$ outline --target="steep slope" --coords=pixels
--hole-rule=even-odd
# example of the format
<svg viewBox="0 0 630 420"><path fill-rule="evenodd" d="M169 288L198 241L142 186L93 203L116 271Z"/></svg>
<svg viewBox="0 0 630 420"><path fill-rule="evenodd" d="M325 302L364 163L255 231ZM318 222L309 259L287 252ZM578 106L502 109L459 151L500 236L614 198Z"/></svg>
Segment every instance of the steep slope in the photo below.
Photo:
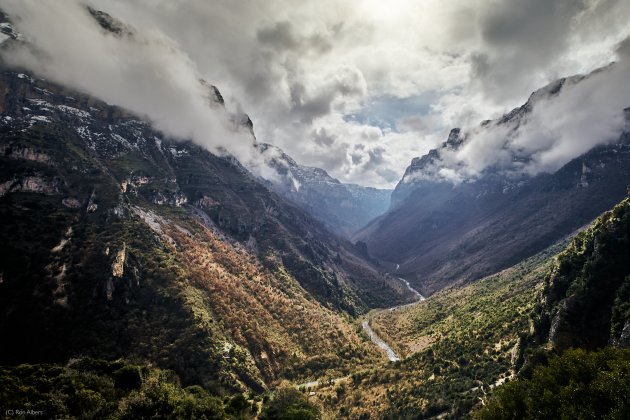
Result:
<svg viewBox="0 0 630 420"><path fill-rule="evenodd" d="M123 357L147 361L176 371L184 384L201 384L217 392L248 389L260 390L282 378L305 378L328 369L345 371L349 365L380 357L349 325L346 314L356 314L374 306L385 306L409 298L403 286L377 272L350 243L336 237L302 211L268 190L232 158L216 156L191 143L171 141L134 115L88 96L4 67L0 69L0 215L5 222L0 228L0 333L15 339L0 349L0 363L63 362L79 354L108 359Z"/></svg>
<svg viewBox="0 0 630 420"><path fill-rule="evenodd" d="M555 349L560 351L572 347L591 349L600 348L610 344L626 347L630 346L630 199L626 199L600 217L586 230L580 233L558 257L553 268L545 278L545 288L536 317L535 331L534 335L538 343L551 343Z"/></svg>
<svg viewBox="0 0 630 420"><path fill-rule="evenodd" d="M509 266L543 249L586 223L619 201L625 194L626 185L630 182L630 134L624 132L615 144L597 147L568 163L554 173L531 176L511 173L508 177L498 168L490 167L474 180L454 184L434 176L441 169L440 156L466 144L467 134L455 128L440 149L433 150L423 157L414 159L392 195L392 208L357 234L354 238L366 242L371 255L393 266L400 265L398 274L406 278L427 295L454 282L474 280ZM564 79L533 94L528 103L496 121L485 121L479 130L505 126L515 129L526 120L538 101L558 95L565 83ZM511 159L515 162L525 162L530 157L513 155ZM571 83L580 83L577 78Z"/></svg>
<svg viewBox="0 0 630 420"><path fill-rule="evenodd" d="M481 411L475 413L473 418L488 419L516 419L587 418L627 419L630 415L630 404L627 397L630 392L630 383L627 379L630 362L630 350L609 347L596 351L587 351L583 349L569 349L560 355L553 356L548 362L538 367L529 378L520 378L501 387L497 391L485 404Z"/></svg>
<svg viewBox="0 0 630 420"><path fill-rule="evenodd" d="M373 219L386 211L390 204L390 190L363 187L355 184L345 184L332 177L322 169L300 165L278 148L268 144L260 143L258 147L270 166L277 171L278 176L270 178L269 184L273 189L299 206L314 216L333 231L349 237Z"/></svg>
<svg viewBox="0 0 630 420"><path fill-rule="evenodd" d="M364 416L398 418L431 418L438 415L466 418L489 402L492 407L483 411L483 418L558 418L569 413L595 413L594 419L610 413L612 418L626 418L628 412L627 395L630 385L627 380L629 350L610 349L610 345L628 348L629 312L628 278L630 273L630 199L626 199L602 215L583 231L510 268L472 283L444 288L419 304L392 311L380 311L372 316L372 328L403 357L402 361L357 372L346 383L319 390L322 400L333 399L330 408L354 417ZM492 397L497 389L497 403ZM603 349L596 352L583 351Z"/></svg>
<svg viewBox="0 0 630 420"><path fill-rule="evenodd" d="M517 380L500 388L479 414L480 418L492 419L581 417L600 418L626 418L630 415L628 370L630 363L630 199L626 199L600 217L586 230L577 235L557 257L544 279L544 287L532 314L532 327L529 333L522 336L518 360L526 363L520 370Z"/></svg>
<svg viewBox="0 0 630 420"><path fill-rule="evenodd" d="M198 386L182 388L173 372L161 370L151 366L129 364L119 360L112 362L84 358L72 360L67 366L39 365L23 365L12 367L0 367L0 407L24 407L17 409L4 409L18 417L35 416L49 418L83 419L87 418L102 419L178 418L232 419L252 417L257 410L256 401L248 401L241 393L230 399L215 396Z"/></svg>

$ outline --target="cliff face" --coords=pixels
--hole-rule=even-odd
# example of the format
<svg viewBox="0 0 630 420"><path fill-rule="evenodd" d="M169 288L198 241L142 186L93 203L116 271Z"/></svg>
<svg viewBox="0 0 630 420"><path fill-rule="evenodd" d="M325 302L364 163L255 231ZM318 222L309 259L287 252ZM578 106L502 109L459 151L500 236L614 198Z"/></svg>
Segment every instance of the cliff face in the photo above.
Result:
<svg viewBox="0 0 630 420"><path fill-rule="evenodd" d="M516 368L519 369L517 379L497 389L478 414L478 418L551 418L588 416L596 419L617 416L627 417L628 409L626 397L628 393L627 371L630 360L628 333L630 326L630 199L626 198L613 208L599 217L585 230L576 235L564 250L556 255L544 279L544 288L530 316L530 331L520 335Z"/></svg>
<svg viewBox="0 0 630 420"><path fill-rule="evenodd" d="M82 93L0 66L0 92L5 92L0 117L0 326L0 333L13 339L0 349L0 363L63 362L76 355L110 358L134 357L177 371L184 384L200 383L214 389L259 389L282 378L302 378L315 370L343 366L354 358L378 356L364 345L343 314L358 314L372 307L385 306L411 298L398 282L383 275L348 242L328 232L322 224L263 185L232 157L215 155L191 143L169 139L135 115Z"/></svg>
<svg viewBox="0 0 630 420"><path fill-rule="evenodd" d="M386 211L390 205L391 190L373 188L352 184L345 184L332 177L324 170L299 164L277 147L266 144L257 144L258 148L268 161L271 167L277 171L278 176L268 181L269 186L280 194L311 214L332 230L344 236L349 237L372 220Z"/></svg>
<svg viewBox="0 0 630 420"><path fill-rule="evenodd" d="M600 348L610 344L626 347L630 344L628 338L630 327L630 199L626 199L600 217L586 230L580 233L563 252L559 254L554 266L545 278L545 288L536 317L535 337L538 343L550 342L558 351L573 347L591 349Z"/></svg>

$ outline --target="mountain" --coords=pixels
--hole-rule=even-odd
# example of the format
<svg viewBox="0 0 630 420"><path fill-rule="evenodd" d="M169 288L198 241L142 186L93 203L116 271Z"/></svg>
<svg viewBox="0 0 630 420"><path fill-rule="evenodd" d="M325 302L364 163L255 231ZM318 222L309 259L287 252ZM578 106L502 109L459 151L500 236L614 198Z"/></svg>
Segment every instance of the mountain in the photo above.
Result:
<svg viewBox="0 0 630 420"><path fill-rule="evenodd" d="M610 211L601 216L586 230L577 235L570 244L558 257L554 265L545 278L545 286L535 318L534 333L535 341L539 343L550 343L558 352L572 347L591 350L611 344L623 347L630 347L630 263L628 257L630 253L630 199L627 198Z"/></svg>
<svg viewBox="0 0 630 420"><path fill-rule="evenodd" d="M568 243L566 238L546 250L505 270L474 282L445 288L420 303L393 310L385 310L371 314L372 329L384 340L392 345L401 357L401 361L369 369L357 369L340 393L335 385L318 391L318 397L324 404L352 418L368 417L383 418L471 418L470 414L496 386L511 380L515 374L520 340L530 329L530 315L540 296L545 275L553 263L554 256ZM360 405L354 401L367 401Z"/></svg>
<svg viewBox="0 0 630 420"><path fill-rule="evenodd" d="M391 190L385 190L342 183L332 177L322 169L300 165L278 147L263 143L256 143L255 146L267 166L275 170L270 172L267 167L263 173L272 175L261 179L268 187L309 213L338 235L348 237L376 217L386 211L389 206ZM91 14L104 29L119 37L133 37L135 32L133 28L104 12L88 8ZM208 101L216 106L225 108L224 99L216 87L202 80L202 84L208 89ZM247 114L241 114L228 117L236 124L247 128L255 139L253 123Z"/></svg>
<svg viewBox="0 0 630 420"><path fill-rule="evenodd" d="M623 198L630 179L630 134L626 131L612 144L596 147L552 173L542 173L535 176L512 174L508 176L497 168L490 167L475 179L458 183L434 177L441 169L441 156L458 149L467 141L467 133L455 128L441 147L420 158L415 158L392 194L392 207L355 235L354 239L364 241L370 254L392 269L399 265L397 274L408 279L427 295L455 282L475 280L510 266L538 252L587 223ZM497 127L515 130L525 122L539 101L553 98L560 93L566 82L579 83L580 77L560 80L534 93L526 104L495 121L485 121L478 130L489 130ZM525 162L531 157L512 155L512 162Z"/></svg>
<svg viewBox="0 0 630 420"><path fill-rule="evenodd" d="M626 379L630 360L630 223L630 199L626 199L601 216L587 229L579 233L562 252L557 255L544 278L544 287L532 312L529 332L521 335L514 368L520 368L517 379L498 389L479 414L481 418L558 418L562 417L627 418L630 414L630 405L627 400L630 384Z"/></svg>
<svg viewBox="0 0 630 420"><path fill-rule="evenodd" d="M581 233L575 232L618 196L625 196L630 167L630 134L624 132L616 142L591 150L553 173L531 176L490 167L477 178L453 183L438 177L444 157L466 145L470 134L455 128L442 146L413 161L393 195L391 208L361 231L355 244L344 238L384 208L389 192L342 184L321 170L300 165L273 145L257 144L252 121L244 114L230 115L218 87L200 79L209 112L231 121L230 128L278 174L267 180L223 150L211 151L187 139L175 139L155 129L145 117L0 61L0 274L0 405L7 415L36 415L54 418L466 418L504 394L501 410L485 412L489 418L531 418L628 417L628 368L630 325L629 247L630 203L627 198ZM557 96L567 81L580 83L580 77L559 81L533 94L528 103L498 120L484 122L478 130L524 125L539 101ZM135 37L135 29L102 12L89 9L90 15L113 37ZM25 41L0 13L0 50ZM395 271L432 296L425 300L410 284L384 271ZM401 356L390 362L374 343ZM509 161L525 163L532 157L514 152Z"/></svg>
<svg viewBox="0 0 630 420"><path fill-rule="evenodd" d="M332 177L323 169L305 166L299 164L279 148L268 144L260 143L257 146L270 166L276 170L278 177L270 177L269 182L270 187L311 214L335 232L348 237L367 224L373 219L389 209L391 190L364 187L354 184L345 184Z"/></svg>
<svg viewBox="0 0 630 420"><path fill-rule="evenodd" d="M14 338L0 349L0 364L67 362L72 357L87 356L109 360L124 357L174 370L184 385L199 384L217 393L248 389L261 390L283 378L306 378L329 369L346 369L351 362L379 357L377 351L358 335L348 318L374 307L410 300L411 295L401 283L379 272L351 243L336 236L302 210L271 191L231 156L218 156L194 144L168 138L139 117L86 94L65 88L27 73L0 65L0 216L5 221L0 228L0 333Z"/></svg>

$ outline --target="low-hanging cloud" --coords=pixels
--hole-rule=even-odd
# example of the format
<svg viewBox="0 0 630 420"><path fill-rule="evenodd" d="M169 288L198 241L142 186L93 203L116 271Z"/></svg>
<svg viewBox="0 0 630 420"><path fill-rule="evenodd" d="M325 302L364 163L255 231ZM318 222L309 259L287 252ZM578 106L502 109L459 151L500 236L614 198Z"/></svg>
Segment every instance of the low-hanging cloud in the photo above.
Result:
<svg viewBox="0 0 630 420"><path fill-rule="evenodd" d="M130 22L135 26L158 29L177 43L197 65L204 78L218 86L228 103L239 103L253 119L258 140L279 146L301 163L324 168L343 181L376 186L391 186L397 181L411 157L426 150L440 133L408 133L405 125L399 130L381 130L369 123L349 122L343 117L360 109L375 96L394 94L404 97L415 95L424 89L442 88L450 80L465 77L464 59L418 47L423 37L403 35L399 30L380 20L384 6L371 0L352 2L337 0L298 3L285 0L241 2L218 1L211 4L201 0L166 1L162 0L86 0L95 7ZM379 145L372 144L361 152L364 157L353 164L354 144L363 144L362 132L379 130ZM370 160L369 151L378 146L388 149L380 171L364 165ZM413 1L395 0L394 5L406 4L412 9L417 7ZM323 128L328 135L318 143L313 133L321 133ZM412 45L404 45L401 39L413 40ZM430 30L444 33L438 24ZM432 39L446 38L435 34Z"/></svg>
<svg viewBox="0 0 630 420"><path fill-rule="evenodd" d="M529 103L532 109L509 121L495 121L467 130L462 134L466 141L460 148L441 150L439 158L423 172L410 176L407 181L419 178L457 183L478 178L488 170L497 171L509 177L533 176L542 172L554 172L568 162L597 146L617 142L624 131L628 129L625 111L630 105L630 84L626 83L630 71L630 56L626 55L624 41L618 49L620 61L586 76L574 76L563 81L559 93L555 94L561 82L555 82L531 96Z"/></svg>
<svg viewBox="0 0 630 420"><path fill-rule="evenodd" d="M10 64L30 69L39 75L69 86L83 90L109 103L117 105L148 118L156 128L175 138L190 139L216 153L227 151L245 162L256 158L251 135L237 127L222 107L211 107L208 86L200 83L200 74L195 65L176 43L161 32L131 29L129 33L115 34L104 30L90 13L85 5L77 1L64 1L6 0L1 6L12 18L17 29L28 42L3 51L3 58Z"/></svg>

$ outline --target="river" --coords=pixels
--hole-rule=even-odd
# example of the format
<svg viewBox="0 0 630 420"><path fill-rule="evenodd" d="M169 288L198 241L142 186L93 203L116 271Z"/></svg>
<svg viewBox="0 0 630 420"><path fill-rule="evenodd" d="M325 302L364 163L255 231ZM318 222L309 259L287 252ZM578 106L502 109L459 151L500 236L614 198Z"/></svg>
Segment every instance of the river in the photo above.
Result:
<svg viewBox="0 0 630 420"><path fill-rule="evenodd" d="M387 355L389 361L399 361L401 359L387 343L383 340L374 332L369 324L369 314L365 318L362 322L362 327L369 337L371 341L384 351ZM398 278L418 299L414 302L407 304L399 305L385 309L383 310L392 311L415 305L425 300L425 297L420 294L416 289L412 288L408 281L402 278ZM320 385L320 380L316 380L296 385L296 387L301 388L310 389ZM349 377L342 377L330 380L333 384L348 378Z"/></svg>
<svg viewBox="0 0 630 420"><path fill-rule="evenodd" d="M371 341L384 351L387 355L389 361L398 361L401 359L388 344L375 333L369 324L369 318L367 315L361 324L364 330L368 335ZM414 302L407 304L394 306L387 309L389 311L393 311L415 305L425 300L425 297L420 294L416 289L412 288L408 281L399 277L398 279L403 282L406 286L418 299Z"/></svg>

